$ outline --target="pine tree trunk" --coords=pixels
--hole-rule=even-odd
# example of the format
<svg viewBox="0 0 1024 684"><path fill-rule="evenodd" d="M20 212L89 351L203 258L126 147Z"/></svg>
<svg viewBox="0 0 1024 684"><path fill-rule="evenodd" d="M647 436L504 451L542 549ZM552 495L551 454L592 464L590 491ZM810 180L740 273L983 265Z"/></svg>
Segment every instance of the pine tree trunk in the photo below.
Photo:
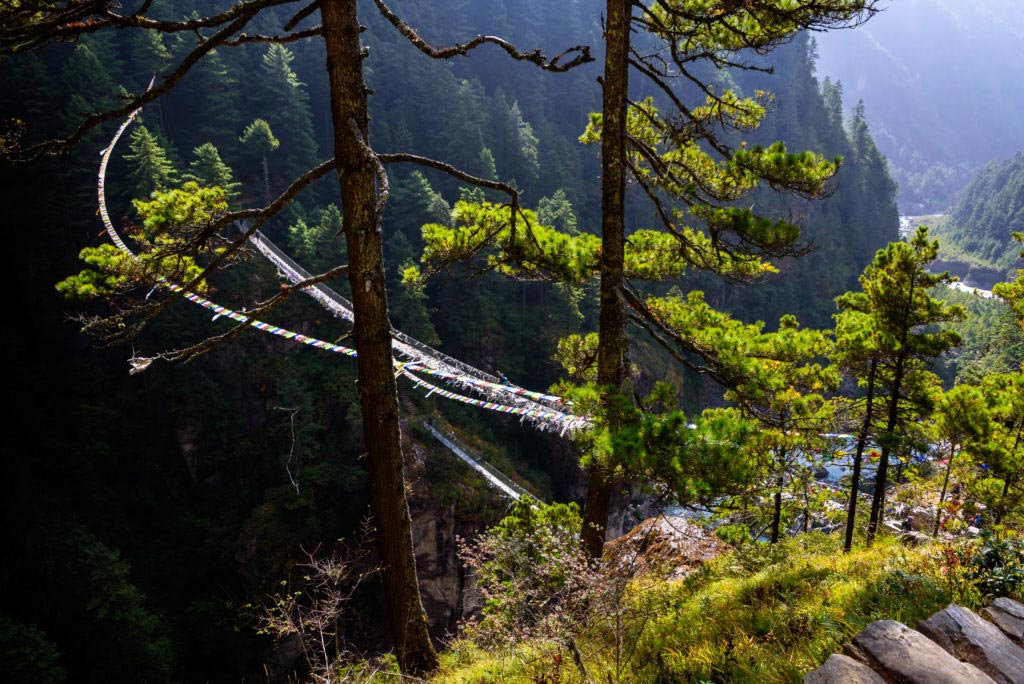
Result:
<svg viewBox="0 0 1024 684"><path fill-rule="evenodd" d="M935 523L933 531L933 538L937 538L938 533L940 528L942 507L947 493L954 457L955 459L955 448L951 443L950 450L950 454L945 473L942 489L936 510Z"/></svg>
<svg viewBox="0 0 1024 684"><path fill-rule="evenodd" d="M621 296L624 268L624 220L626 177L626 112L628 96L628 68L631 3L626 0L607 0L607 20L605 37L606 53L603 87L602 166L602 239L600 271L600 307L598 361L598 384L620 391L626 379L626 319ZM589 467L582 539L584 549L592 558L599 558L603 550L612 492L611 470L605 464L595 463ZM610 398L605 402L609 430L616 431L621 421L617 413L614 400Z"/></svg>
<svg viewBox="0 0 1024 684"><path fill-rule="evenodd" d="M1001 493L999 505L996 507L994 518L994 524L998 525L1001 524L1005 511L1006 506L1005 502L1010 485L1010 481L1008 477L1004 481L1004 486Z"/></svg>
<svg viewBox="0 0 1024 684"><path fill-rule="evenodd" d="M899 402L907 361L907 343L911 325L910 319L913 308L914 293L917 287L917 273L910 275L909 285L900 328L899 351L893 369L891 390L889 394L889 407L885 434L886 438L879 461L866 540L867 546L872 544L880 522L884 515L884 505L887 482L888 458L892 448L894 433L899 417Z"/></svg>
<svg viewBox="0 0 1024 684"><path fill-rule="evenodd" d="M872 544L880 522L884 514L884 504L887 481L888 460L892 447L892 438L898 421L899 401L905 365L905 358L901 356L896 362L893 373L893 382L892 389L889 399L889 408L885 435L887 439L883 445L878 467L866 540L867 545Z"/></svg>
<svg viewBox="0 0 1024 684"><path fill-rule="evenodd" d="M773 500L773 515L771 524L770 543L777 544L780 537L782 497L782 490L785 484L784 475L780 475L776 482L777 488Z"/></svg>
<svg viewBox="0 0 1024 684"><path fill-rule="evenodd" d="M1005 511L1005 502L1011 483L1009 474L1004 479L1004 486L1001 494L999 506L995 508L994 521L996 525L1001 524ZM1022 434L1024 427L1019 424L1016 432L1013 446L1011 452L1015 454L1020 445Z"/></svg>
<svg viewBox="0 0 1024 684"><path fill-rule="evenodd" d="M848 504L847 519L843 551L847 553L851 551L856 519L856 508L860 484L862 457L873 416L873 405L875 386L875 376L877 368L877 360L872 360L867 383L867 392L865 412L865 419L859 434L855 452L855 456L851 478L851 484L850 499Z"/></svg>
<svg viewBox="0 0 1024 684"><path fill-rule="evenodd" d="M368 141L367 95L363 79L356 0L325 0L321 3L334 133L334 153L338 163L355 322L353 335L358 354L358 384L366 446L371 504L381 557L385 600L400 667L404 674L418 676L437 668L437 657L428 633L417 582L411 532L411 519L405 494L404 469L395 378L392 363L392 351L381 238L376 207L377 198L375 170L368 153L359 140Z"/></svg>

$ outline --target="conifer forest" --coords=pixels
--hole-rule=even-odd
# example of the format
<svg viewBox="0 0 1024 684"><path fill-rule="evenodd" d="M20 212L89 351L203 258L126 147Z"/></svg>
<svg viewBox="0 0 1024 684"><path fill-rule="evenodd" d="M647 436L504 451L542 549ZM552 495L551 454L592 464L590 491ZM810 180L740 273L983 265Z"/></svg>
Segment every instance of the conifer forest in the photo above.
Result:
<svg viewBox="0 0 1024 684"><path fill-rule="evenodd" d="M801 682L872 623L892 619L911 626L952 604L980 612L996 600L1024 600L1024 169L1024 121L1016 104L1024 13L1014 0L981 0L956 10L939 0L8 0L0 4L0 192L6 229L7 307L1 325L4 401L0 671L9 682Z"/></svg>

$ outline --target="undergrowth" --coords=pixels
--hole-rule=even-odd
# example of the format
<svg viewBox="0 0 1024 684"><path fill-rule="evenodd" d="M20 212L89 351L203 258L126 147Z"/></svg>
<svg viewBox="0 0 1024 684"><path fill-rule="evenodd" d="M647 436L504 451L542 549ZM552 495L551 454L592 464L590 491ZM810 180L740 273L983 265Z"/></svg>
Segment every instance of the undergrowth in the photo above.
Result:
<svg viewBox="0 0 1024 684"><path fill-rule="evenodd" d="M842 554L836 538L811 532L773 546L752 543L712 561L683 581L667 582L648 578L632 581L621 595L622 609L586 615L555 638L525 639L488 650L466 637L452 643L443 658L443 666L432 682L574 683L588 681L653 683L670 682L797 682L873 620L892 619L912 625L953 602L976 609L983 598L969 576L968 553L945 543L908 548L891 539L879 539L873 548Z"/></svg>

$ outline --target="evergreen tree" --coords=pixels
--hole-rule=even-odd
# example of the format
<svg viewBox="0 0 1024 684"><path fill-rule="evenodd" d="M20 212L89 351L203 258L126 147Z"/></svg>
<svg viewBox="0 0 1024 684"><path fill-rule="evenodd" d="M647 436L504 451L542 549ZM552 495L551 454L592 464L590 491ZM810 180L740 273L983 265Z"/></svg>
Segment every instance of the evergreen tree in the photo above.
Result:
<svg viewBox="0 0 1024 684"><path fill-rule="evenodd" d="M991 440L992 416L983 393L979 387L968 385L958 385L944 393L937 403L931 418L934 424L934 433L940 444L949 445L942 487L936 508L933 536L937 537L941 524L946 497L955 460L963 449L972 449L976 445L988 444Z"/></svg>
<svg viewBox="0 0 1024 684"><path fill-rule="evenodd" d="M279 44L271 44L261 60L262 82L260 107L272 129L279 135L281 143L281 161L277 171L280 176L279 185L284 187L319 161L316 139L313 133L312 116L309 106L309 98L302 83L291 67L295 55L286 47Z"/></svg>
<svg viewBox="0 0 1024 684"><path fill-rule="evenodd" d="M130 177L134 183L134 189L137 197L147 198L156 190L167 190L177 183L177 172L168 158L167 154L155 136L151 134L145 126L139 125L131 133L128 153L123 156L131 165Z"/></svg>
<svg viewBox="0 0 1024 684"><path fill-rule="evenodd" d="M208 187L217 186L223 189L227 197L232 198L238 195L238 188L241 184L233 180L232 170L223 162L217 149L213 144L208 142L201 145L193 150L195 158L190 164L188 173L183 175L183 179L187 181L193 181Z"/></svg>
<svg viewBox="0 0 1024 684"><path fill-rule="evenodd" d="M697 347L684 331L674 330L654 313L658 301L644 297L625 282L629 265L637 278L656 280L676 277L693 268L735 279L752 279L774 270L763 258L792 254L798 228L784 219L767 218L737 203L762 183L806 196L820 195L837 165L813 153L791 154L782 143L763 146L733 145L730 133L755 130L768 112L763 92L747 98L732 90L718 91L701 70L749 66L737 54L749 49L764 53L793 38L799 30L856 23L873 2L857 0L801 1L760 0L724 7L664 1L633 15L633 5L622 0L607 1L602 112L594 115L581 141L601 144L602 223L600 248L586 237L552 236L547 229L524 227L511 223L507 231L475 231L483 240L496 239L503 250L496 262L520 261L527 271L561 277L600 276L600 311L596 381L605 394L600 428L613 434L625 428L624 396L629 396L627 312L681 357ZM582 540L590 556L601 556L612 493L612 473L627 466L609 438L601 443L613 445L590 458ZM634 232L626 249L626 176L630 176L654 204L659 230ZM682 74L697 86L705 102L692 107L679 99L668 80L672 74ZM651 83L662 97L635 102L629 95L630 67ZM641 56L632 48L632 31L644 32L660 48ZM444 231L434 231L440 252L457 253ZM478 253L479 244L461 253Z"/></svg>
<svg viewBox="0 0 1024 684"><path fill-rule="evenodd" d="M239 104L241 93L237 79L219 52L213 49L183 80L173 98L169 100L167 108L177 123L177 137L191 148L206 141L212 142L230 159L237 159L238 138L243 119ZM201 108L194 106L198 102L203 102Z"/></svg>
<svg viewBox="0 0 1024 684"><path fill-rule="evenodd" d="M938 254L938 241L928 240L928 229L921 225L910 243L897 242L878 252L874 261L861 278L862 291L847 293L836 299L840 310L839 318L850 316L857 318L857 335L840 335L836 344L847 349L844 353L861 358L860 377L870 381L868 392L882 402L885 412L877 426L869 426L866 420L864 431L872 430L881 450L867 535L869 543L873 540L884 509L884 498L887 485L889 456L895 451L908 448L908 428L930 410L938 380L927 368L927 363L960 342L959 335L949 330L931 331L925 327L959 320L964 314L962 307L949 305L928 295L928 289L951 281L948 273L933 275L925 270ZM867 376L865 378L863 361L867 361Z"/></svg>
<svg viewBox="0 0 1024 684"><path fill-rule="evenodd" d="M528 188L533 187L537 180L539 171L538 140L530 123L525 120L520 109L518 101L514 101L509 109L510 126L514 134L514 154L511 159L510 174L518 186Z"/></svg>
<svg viewBox="0 0 1024 684"><path fill-rule="evenodd" d="M551 226L561 232L570 235L578 235L577 220L572 203L569 202L563 189L559 188L551 197L544 197L539 200L537 207L537 218L542 224Z"/></svg>
<svg viewBox="0 0 1024 684"><path fill-rule="evenodd" d="M418 252L422 247L421 227L425 220L434 223L449 224L451 208L441 194L435 191L433 187L422 172L417 170L407 175L398 175L392 182L392 195L389 203L385 220L392 233L401 233L412 247ZM405 255L395 262L393 254L387 254L389 265L397 265L405 261L410 255Z"/></svg>
<svg viewBox="0 0 1024 684"><path fill-rule="evenodd" d="M831 419L822 393L838 387L838 374L834 368L822 366L819 361L831 347L828 337L821 331L799 329L795 317L789 316L780 321L778 332L755 334L753 329L729 342L738 345L733 358L744 359L741 366L732 370L740 379L726 394L726 399L737 403L745 415L760 427L754 443L772 455L773 504L770 528L770 543L779 542L783 498L788 479L798 485L795 500L804 502L804 526L808 526L810 517L806 499L807 486L813 477L813 467L808 458L819 444Z"/></svg>
<svg viewBox="0 0 1024 684"><path fill-rule="evenodd" d="M172 54L164 42L165 33L155 30L145 30L131 33L128 39L129 62L135 66L135 73L130 74L135 87L144 87L154 74L165 73L172 59Z"/></svg>
<svg viewBox="0 0 1024 684"><path fill-rule="evenodd" d="M853 237L856 245L854 254L866 260L870 257L874 243L872 232L878 231L890 221L895 214L886 208L895 206L897 187L888 174L888 163L877 147L867 125L863 102L859 102L853 111L847 123L848 137L850 142L849 165L854 171L855 178L851 180L864 188L864 195L877 198L878 202L856 208L861 224L869 229Z"/></svg>
<svg viewBox="0 0 1024 684"><path fill-rule="evenodd" d="M756 129L766 111L758 98L743 98L731 89L717 93L696 70L697 64L720 68L744 66L734 55L741 49L768 52L801 29L854 23L871 2L795 2L755 1L727 7L711 6L693 7L687 2L662 2L633 17L631 4L617 0L607 0L606 49L602 113L592 118L589 140L600 138L602 149L602 192L601 299L597 382L609 392L621 393L627 374L626 301L650 329L674 338L684 348L693 346L679 330L666 329L651 308L626 288L625 189L628 172L654 203L664 230L678 240L678 255L686 265L736 277L750 277L765 271L760 255L785 253L797 234L790 223L762 218L749 209L738 209L734 203L762 180L775 187L815 196L834 172L834 166L814 154L792 155L779 143L766 148L728 147L724 131ZM613 450L605 466L598 464L589 469L584 542L591 556L601 556L612 488L610 475L618 460ZM662 115L652 99L635 105L630 101L628 82L630 64L669 98L669 114ZM705 105L691 108L677 99L667 81L666 59L672 59L672 69L687 76L706 95ZM635 59L631 43L634 24L666 47L651 57ZM608 429L616 432L623 424L612 399L605 403ZM706 227L706 233L687 222L694 219ZM660 278L677 270L668 267ZM673 208L682 204L689 212Z"/></svg>
<svg viewBox="0 0 1024 684"><path fill-rule="evenodd" d="M299 218L288 230L288 238L290 251L300 263L306 266L314 272L323 272L333 265L345 262L345 250L344 243L336 239L342 230L342 214L336 205L330 204L320 212L319 220L311 224Z"/></svg>
<svg viewBox="0 0 1024 684"><path fill-rule="evenodd" d="M1024 408L1024 371L1016 373L988 376L982 386L992 418L992 430L973 441L971 450L974 457L977 476L968 485L969 494L984 504L992 517L992 522L997 525L1004 523L1014 513L1019 514L1024 502Z"/></svg>
<svg viewBox="0 0 1024 684"><path fill-rule="evenodd" d="M267 158L270 153L278 149L280 142L274 135L269 125L265 120L257 118L247 126L239 140L250 152L261 165L264 197L265 201L269 203L271 199L271 193L269 167Z"/></svg>
<svg viewBox="0 0 1024 684"><path fill-rule="evenodd" d="M114 106L118 92L118 87L104 63L98 57L95 50L97 40L88 40L77 45L60 69L60 81L67 96L66 104L63 109L61 127L65 133L74 129L81 117ZM104 143L103 136L91 131L81 146L73 151L71 159L74 163L66 166L70 186L76 188L88 185L87 179L94 174L85 159L94 160L93 150L101 149ZM91 189L79 191L83 197L93 198L94 193Z"/></svg>

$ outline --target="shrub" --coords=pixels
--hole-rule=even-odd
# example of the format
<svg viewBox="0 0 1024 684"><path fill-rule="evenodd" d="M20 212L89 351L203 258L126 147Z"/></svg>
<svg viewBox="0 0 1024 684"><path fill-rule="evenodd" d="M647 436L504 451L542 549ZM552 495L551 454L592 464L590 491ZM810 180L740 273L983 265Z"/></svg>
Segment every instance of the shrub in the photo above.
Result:
<svg viewBox="0 0 1024 684"><path fill-rule="evenodd" d="M970 558L968 575L985 597L993 597L1014 595L1019 596L1024 585L1024 540L1018 538L1006 539L998 539L990 533L985 533L976 553Z"/></svg>

